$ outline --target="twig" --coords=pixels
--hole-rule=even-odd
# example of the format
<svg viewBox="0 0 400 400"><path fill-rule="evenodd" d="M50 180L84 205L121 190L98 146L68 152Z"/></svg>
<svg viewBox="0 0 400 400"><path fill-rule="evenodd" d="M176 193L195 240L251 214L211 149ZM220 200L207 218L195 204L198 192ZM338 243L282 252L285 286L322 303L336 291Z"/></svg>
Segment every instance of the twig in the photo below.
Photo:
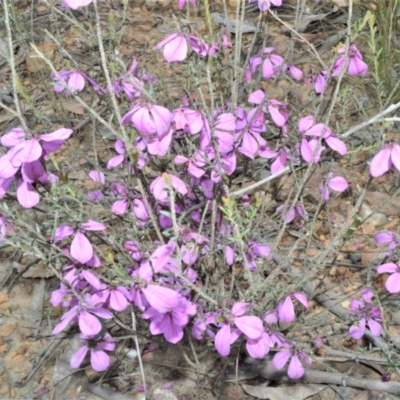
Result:
<svg viewBox="0 0 400 400"><path fill-rule="evenodd" d="M291 380L287 375L287 367L277 371L273 365L272 361L267 361L263 366L258 369L258 374L262 377L269 380L279 381L281 383L305 382L310 383L320 383L358 388L378 391L379 392L385 392L397 395L400 393L400 382L383 382L380 380L375 380L371 379L350 377L343 374L322 371L305 368L305 374L298 380Z"/></svg>
<svg viewBox="0 0 400 400"><path fill-rule="evenodd" d="M247 192L252 190L258 187L283 175L291 170L292 169L288 166L287 166L280 171L261 180L251 185L236 191L230 193L231 196L240 196L246 193Z"/></svg>
<svg viewBox="0 0 400 400"><path fill-rule="evenodd" d="M7 290L8 295L11 291L13 287L22 275L32 266L36 264L42 260L39 258L37 258L32 261L28 263L27 264L12 280Z"/></svg>
<svg viewBox="0 0 400 400"><path fill-rule="evenodd" d="M135 345L138 357L138 361L139 363L140 369L143 385L144 390L145 398L147 398L146 390L146 382L143 365L138 338L136 332L137 330L135 313L134 310L133 305L131 305L131 309L132 327L132 331L134 332L132 335Z"/></svg>
<svg viewBox="0 0 400 400"><path fill-rule="evenodd" d="M9 56L10 65L12 76L12 82L14 103L19 120L22 125L23 129L28 136L29 130L24 117L21 110L18 97L18 92L17 83L19 80L16 70L15 65L14 52L12 40L12 35L10 23L9 12L8 0L4 1L5 18L5 22L7 33L7 40Z"/></svg>
<svg viewBox="0 0 400 400"><path fill-rule="evenodd" d="M97 6L97 0L94 0L93 3L95 12L96 22L97 37L102 64L103 70L106 80L114 110L117 116L119 124L122 119L117 101L114 90L112 90L113 87L108 69L106 57L103 42L101 30L100 19ZM124 126L120 124L120 129L122 133L122 138L124 142L126 148L128 152L131 150L132 144L128 137L127 133ZM117 137L121 137L118 134Z"/></svg>
<svg viewBox="0 0 400 400"><path fill-rule="evenodd" d="M393 104L383 111L382 111L373 117L366 121L351 128L343 134L339 136L342 138L345 138L349 136L353 133L361 129L362 129L371 124L378 121L384 116L400 108L400 102Z"/></svg>
<svg viewBox="0 0 400 400"><path fill-rule="evenodd" d="M308 45L322 66L325 70L329 70L329 68L324 62L315 48L313 44L312 44L303 36L299 33L290 25L285 22L280 18L275 13L270 10L269 9L269 13L277 20L283 25L288 28L291 32L297 36L304 42ZM350 10L349 13L351 15Z"/></svg>
<svg viewBox="0 0 400 400"><path fill-rule="evenodd" d="M43 349L36 359L36 365L32 369L26 378L21 382L16 382L14 383L16 387L23 387L32 379L36 372L46 359L53 354L55 350L60 344L67 336L70 332L65 332L53 337L49 344Z"/></svg>
<svg viewBox="0 0 400 400"><path fill-rule="evenodd" d="M94 384L88 383L86 383L85 386L88 391L96 396L106 400L132 400L132 396L127 396L121 393L116 392L110 389L104 388L102 386ZM146 387L144 390L146 391Z"/></svg>

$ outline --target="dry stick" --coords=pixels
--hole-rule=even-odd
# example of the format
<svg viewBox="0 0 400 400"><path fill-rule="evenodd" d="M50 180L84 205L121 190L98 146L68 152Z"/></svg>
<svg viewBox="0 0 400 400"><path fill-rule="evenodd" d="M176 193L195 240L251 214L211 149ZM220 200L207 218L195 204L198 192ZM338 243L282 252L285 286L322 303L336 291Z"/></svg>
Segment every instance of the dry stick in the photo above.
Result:
<svg viewBox="0 0 400 400"><path fill-rule="evenodd" d="M9 56L10 65L12 76L12 83L14 103L18 117L25 132L28 136L29 130L24 117L21 110L18 97L18 92L17 83L19 81L15 66L14 51L12 41L12 35L10 23L10 18L8 4L8 0L4 1L5 18L5 22L7 33L7 40Z"/></svg>
<svg viewBox="0 0 400 400"><path fill-rule="evenodd" d="M385 392L397 395L400 393L400 382L383 382L380 380L348 377L343 374L322 371L305 368L305 373L302 378L295 380L291 380L287 375L288 367L278 370L273 365L272 361L266 361L263 366L257 369L258 374L265 379L277 381L281 383L292 383L296 382L319 383L338 385L371 390L375 390L379 392Z"/></svg>
<svg viewBox="0 0 400 400"><path fill-rule="evenodd" d="M49 356L53 355L55 350L60 344L67 336L70 332L65 332L60 334L55 337L53 337L49 344L43 349L36 359L37 364L34 366L26 378L21 382L16 382L14 383L16 387L24 387L32 378L43 363Z"/></svg>
<svg viewBox="0 0 400 400"><path fill-rule="evenodd" d="M96 22L97 37L102 64L103 70L109 90L113 107L118 119L118 123L122 119L120 111L114 91L112 88L113 87L108 69L106 57L103 44L101 29L100 18L97 5L97 0L94 0L93 3L95 12ZM128 153L132 146L132 144L128 138L128 135L123 125L119 125L122 133L122 138L125 144ZM116 136L120 138L120 135Z"/></svg>
<svg viewBox="0 0 400 400"><path fill-rule="evenodd" d="M12 280L7 289L7 290L8 295L11 291L13 287L22 275L31 267L41 261L41 259L39 258L35 258L34 260L26 264L26 265Z"/></svg>
<svg viewBox="0 0 400 400"><path fill-rule="evenodd" d="M46 5L53 11L60 15L64 18L74 26L85 33L87 36L87 38L89 38L91 34L91 33L82 27L82 24L80 24L75 20L71 18L66 14L60 10L56 7L51 4L50 5L48 0L43 0Z"/></svg>
<svg viewBox="0 0 400 400"><path fill-rule="evenodd" d="M245 7L245 0L238 0L236 8L236 19L239 23L236 24L235 31L236 42L235 47L234 61L232 79L232 95L231 100L232 104L231 111L236 112L238 92L239 80L240 67L239 69L241 51L243 27L244 23ZM240 7L242 5L242 9L240 15ZM239 14L240 16L240 23L239 20Z"/></svg>
<svg viewBox="0 0 400 400"><path fill-rule="evenodd" d="M400 102L393 104L373 117L366 121L351 128L343 134L339 136L342 138L345 138L349 136L355 132L373 123L378 121L384 116L400 108Z"/></svg>
<svg viewBox="0 0 400 400"><path fill-rule="evenodd" d="M132 400L132 397L123 394L110 389L105 388L97 384L87 383L86 382L85 387L88 391L96 396L105 400ZM145 392L145 398L147 398L146 393L146 388L144 388Z"/></svg>
<svg viewBox="0 0 400 400"><path fill-rule="evenodd" d="M261 180L251 185L236 191L230 193L231 196L240 196L258 187L283 175L291 170L290 166L287 166L280 171Z"/></svg>
<svg viewBox="0 0 400 400"><path fill-rule="evenodd" d="M141 356L139 343L138 338L136 334L137 329L135 312L134 311L133 305L131 305L131 309L132 327L133 334L133 338L137 352L139 365L144 389L145 398L147 398L146 389L146 381L144 371L143 364Z"/></svg>
<svg viewBox="0 0 400 400"><path fill-rule="evenodd" d="M10 108L2 102L0 100L0 107L1 107L7 111L11 114L18 118L19 118L19 113L14 110Z"/></svg>
<svg viewBox="0 0 400 400"><path fill-rule="evenodd" d="M329 70L329 68L324 62L315 48L313 44L312 44L303 36L296 31L292 26L288 24L278 17L275 13L270 10L269 9L270 14L283 25L286 27L293 33L301 39L301 41L305 42L310 48L322 66L325 70ZM349 14L351 17L351 10L349 6Z"/></svg>

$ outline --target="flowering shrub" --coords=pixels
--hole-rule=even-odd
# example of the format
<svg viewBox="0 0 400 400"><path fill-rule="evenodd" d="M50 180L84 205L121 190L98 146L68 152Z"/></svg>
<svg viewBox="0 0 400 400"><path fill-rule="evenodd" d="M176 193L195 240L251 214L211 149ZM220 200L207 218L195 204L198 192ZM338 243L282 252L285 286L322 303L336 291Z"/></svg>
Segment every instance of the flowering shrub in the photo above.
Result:
<svg viewBox="0 0 400 400"><path fill-rule="evenodd" d="M107 169L92 170L87 174L97 188L80 195L72 191L62 171L51 172L49 159L73 133L72 129L60 128L49 134L34 135L19 128L13 128L1 137L1 144L8 149L0 159L0 198L4 197L15 182L18 203L24 208L34 208L43 200L57 210L66 194L86 208L77 210L71 206L51 227L37 225L62 264L57 272L61 285L51 296L51 305L63 307L64 313L52 332L57 335L71 324L78 325L83 346L72 355L71 368L78 368L89 353L93 370L104 371L111 363L109 353L115 349L115 342L108 331L108 321L130 307L148 323L150 335L163 335L167 342L175 344L182 340L189 326L194 339L210 341L221 356L228 357L233 344L241 337L245 340L247 352L254 358L262 358L274 348L273 366L281 370L289 361L288 374L291 379L300 379L311 360L307 348L281 327L293 323L301 313L309 308L307 296L298 288L294 293L272 287L272 300L264 301L266 287L256 282L257 276L264 278L261 267L270 261L273 252L253 228L253 222L260 211L260 203L255 196L244 195L234 202L231 183L238 170L252 160L261 159L272 175L283 171L287 165L317 166L324 155L333 158L347 154L347 144L314 115L302 115L296 122L291 118L290 105L283 99L270 98L263 90L249 86L247 99L235 106L227 100L215 106L183 94L180 104L167 103L154 95L160 77L138 72L138 64L135 59L127 71L117 76L103 88L87 74L76 70L61 70L50 76L55 93L71 97L84 90L94 90L94 95L113 96L119 99L121 108L127 111L118 122L117 132L130 132L119 135L114 144L115 154L105 162ZM196 61L198 75L214 65L211 61L234 48L226 32L211 45L199 37L178 31L161 40L157 46L168 63ZM290 64L271 47L266 47L250 59L240 82L252 84L259 78L270 80L287 73L296 83L303 80L302 69ZM354 77L366 74L368 67L354 43L341 48L329 71L321 71L316 75L315 92L324 93L331 80L346 72ZM357 339L362 338L367 325L375 337L381 334L380 311L371 301L373 291L363 290L361 300L353 300L350 307L359 324L350 327L350 335ZM208 289L204 273L207 258L219 260L225 270L232 271L232 278L222 281L220 287L228 297L228 303L221 306ZM400 170L400 147L396 144L388 144L372 159L370 167L372 177L380 176L394 166ZM308 214L303 203L296 200L292 203L279 204L275 211L282 223L290 224L298 217L307 222ZM346 179L328 172L319 186L323 203L330 200L330 190L342 193L349 187ZM391 263L378 266L378 273L392 273L385 284L391 294L400 291L398 265ZM0 214L0 241L13 240L13 235L7 236L13 221ZM90 5L92 0L63 0L62 6L74 9ZM262 12L283 4L280 0L258 0L258 7ZM110 235L109 231L118 223L128 225L128 235ZM237 271L249 287L248 292L240 289L233 280ZM95 206L109 213L103 221L96 221ZM378 241L399 245L394 233L391 238L381 236ZM178 2L179 10L194 5L195 0ZM109 256L99 244L106 244L117 257Z"/></svg>

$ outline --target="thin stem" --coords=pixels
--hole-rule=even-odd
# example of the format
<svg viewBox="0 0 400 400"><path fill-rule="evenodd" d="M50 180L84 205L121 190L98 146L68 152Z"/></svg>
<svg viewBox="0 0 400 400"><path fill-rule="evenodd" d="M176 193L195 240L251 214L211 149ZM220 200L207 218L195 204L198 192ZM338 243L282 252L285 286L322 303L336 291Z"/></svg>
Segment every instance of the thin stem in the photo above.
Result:
<svg viewBox="0 0 400 400"><path fill-rule="evenodd" d="M146 382L143 365L138 338L136 333L137 329L136 323L136 319L134 310L133 305L131 305L131 309L132 327L132 331L134 332L132 336L135 343L140 369L143 385L145 398L147 398L146 387Z"/></svg>
<svg viewBox="0 0 400 400"><path fill-rule="evenodd" d="M106 80L114 110L117 116L119 123L122 118L115 94L112 89L113 87L108 69L106 57L101 30L100 17L98 11L97 4L97 0L94 0L93 3L95 12L96 22L97 37L102 64L103 70ZM128 151L131 149L132 145L124 126L120 124L120 129L122 133L122 138L126 147ZM119 137L120 135L116 136Z"/></svg>
<svg viewBox="0 0 400 400"><path fill-rule="evenodd" d="M16 70L15 65L14 52L12 40L12 35L10 23L10 16L9 11L8 0L4 1L5 18L5 22L7 33L7 40L10 66L12 75L12 83L14 104L16 109L17 114L24 131L28 135L30 131L29 130L26 122L21 110L18 97L18 91L17 82L21 83L20 82Z"/></svg>

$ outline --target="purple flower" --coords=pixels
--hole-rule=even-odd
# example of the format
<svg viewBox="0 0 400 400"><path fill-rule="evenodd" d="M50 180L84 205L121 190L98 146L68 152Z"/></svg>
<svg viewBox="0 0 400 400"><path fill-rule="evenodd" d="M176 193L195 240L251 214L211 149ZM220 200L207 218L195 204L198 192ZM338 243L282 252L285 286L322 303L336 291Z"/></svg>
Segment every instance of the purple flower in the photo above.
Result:
<svg viewBox="0 0 400 400"><path fill-rule="evenodd" d="M121 120L121 124L124 125L131 122L135 129L137 129L143 136L151 136L156 134L160 137L167 133L169 131L173 117L172 113L167 109L165 107L143 103L139 103L132 108Z"/></svg>
<svg viewBox="0 0 400 400"><path fill-rule="evenodd" d="M291 295L286 297L285 301L284 302L279 304L278 307L278 315L279 319L286 323L289 323L295 320L295 313L293 304L292 300L292 296L296 299L308 310L308 301L305 295L301 293L297 292L296 292Z"/></svg>
<svg viewBox="0 0 400 400"><path fill-rule="evenodd" d="M302 362L306 362L309 366L311 363L311 358L304 353L303 351L299 350L286 350L276 353L272 362L274 367L279 370L283 368L287 363L290 359L288 370L288 376L292 379L299 379L303 376L305 371Z"/></svg>
<svg viewBox="0 0 400 400"><path fill-rule="evenodd" d="M174 175L166 173L163 173L163 175L158 177L152 182L150 186L150 190L153 195L158 201L163 202L168 201L168 191L172 188L176 190L179 194L186 195L187 193L187 189L185 183L179 178Z"/></svg>
<svg viewBox="0 0 400 400"><path fill-rule="evenodd" d="M395 143L391 143L384 146L384 148L374 156L370 163L370 172L371 176L376 177L381 176L388 171L394 166L400 172L400 145Z"/></svg>
<svg viewBox="0 0 400 400"><path fill-rule="evenodd" d="M229 39L227 35L228 34L223 34L222 37L222 46L224 49L231 48L232 48L232 44Z"/></svg>
<svg viewBox="0 0 400 400"><path fill-rule="evenodd" d="M70 254L74 259L83 264L85 264L90 261L93 257L93 248L90 242L84 234L78 231L77 230L74 238L71 243ZM57 228L55 233L54 240L55 243L62 240L67 237L72 235L75 231L75 229L69 226L65 225ZM87 220L89 222L81 224L82 229L88 231L97 231L106 230L105 224L91 220Z"/></svg>
<svg viewBox="0 0 400 400"><path fill-rule="evenodd" d="M342 46L338 53L341 54L334 62L332 67L333 71L332 76L336 77L339 76L343 69L343 68L347 68L349 75L354 76L364 75L368 70L368 65L364 62L361 54L355 44L350 44L348 51L348 60L345 60L346 45Z"/></svg>
<svg viewBox="0 0 400 400"><path fill-rule="evenodd" d="M189 41L193 50L194 51L198 54L204 57L214 55L218 50L218 46L215 44L210 47L208 44L201 39L193 36L189 36Z"/></svg>
<svg viewBox="0 0 400 400"><path fill-rule="evenodd" d="M272 78L277 76L280 71L282 70L284 61L282 57L273 53L275 47L268 47L258 54L250 59L250 72L255 73L258 69L258 68L262 63L262 76L266 79ZM268 8L262 11L266 11L269 7L269 0L268 1ZM277 2L281 2L281 0L274 0Z"/></svg>
<svg viewBox="0 0 400 400"><path fill-rule="evenodd" d="M91 84L95 91L100 94L104 94L103 90L99 87L97 83L85 73L79 71L67 70L62 70L58 72L59 77L55 74L51 74L50 77L55 82L53 86L54 90L59 93L65 91L66 96L71 96L73 92L78 92L82 91L85 87L86 80ZM60 77L64 85L68 85L66 89L60 82Z"/></svg>
<svg viewBox="0 0 400 400"><path fill-rule="evenodd" d="M163 47L163 54L166 61L171 62L178 62L183 61L186 59L188 51L188 45L186 36L183 34L178 32L168 36L163 40L157 44L157 49L159 50Z"/></svg>
<svg viewBox="0 0 400 400"><path fill-rule="evenodd" d="M272 4L273 5L277 7L278 7L282 5L282 0L258 0L257 1L258 1L258 7L260 11L264 12L268 11ZM249 0L249 3L252 3L256 1L256 0L252 0Z"/></svg>
<svg viewBox="0 0 400 400"><path fill-rule="evenodd" d="M11 230L13 230L13 228L12 226L4 215L0 214L0 243L3 242L4 242L6 236L7 230L7 228Z"/></svg>
<svg viewBox="0 0 400 400"><path fill-rule="evenodd" d="M263 324L261 319L255 316L243 316L249 309L249 303L238 302L234 304L231 311L231 315L226 322L219 324L220 328L215 337L215 347L219 354L224 357L228 356L230 353L230 346L242 333L249 339L254 341L261 338L264 332ZM255 347L260 343L250 342L250 349L256 352ZM266 349L264 341L261 345ZM235 324L236 328L230 326Z"/></svg>
<svg viewBox="0 0 400 400"><path fill-rule="evenodd" d="M90 295L86 295L85 300L88 304L82 305L82 304L73 306L72 308L61 317L61 322L53 329L52 333L57 334L64 330L70 322L74 322L78 321L79 327L82 333L86 335L92 336L96 335L100 332L102 328L102 324L98 318L107 319L111 319L113 315L108 311L102 308L91 306L91 300Z"/></svg>
<svg viewBox="0 0 400 400"><path fill-rule="evenodd" d="M90 350L90 361L93 369L98 372L105 371L109 367L110 363L110 359L108 355L104 350L111 351L115 349L116 345L111 336L107 333L100 339L94 339L93 336L82 334L79 335L79 337L85 344L74 353L73 353L71 357L70 364L71 368L77 368L81 365L87 354Z"/></svg>
<svg viewBox="0 0 400 400"><path fill-rule="evenodd" d="M183 338L183 329L188 324L190 316L194 316L196 312L196 305L192 303L182 296L180 296L179 302L175 308L169 312L163 314L155 312L151 309L147 310L142 316L142 318L150 318L151 322L150 327L150 332L154 335L163 334L165 339L169 342L175 344Z"/></svg>
<svg viewBox="0 0 400 400"><path fill-rule="evenodd" d="M375 240L378 244L389 243L388 250L392 250L397 247L400 246L400 239L398 235L394 232L390 231L386 232L384 232L380 233L375 236Z"/></svg>
<svg viewBox="0 0 400 400"><path fill-rule="evenodd" d="M281 205L282 206L277 207L276 211L278 212L282 210L283 210L283 218L286 222L290 223L291 222L295 219L296 215L296 213L299 217L304 218L307 213L306 212L301 204L302 203L297 203L294 208L290 208L290 206L285 204Z"/></svg>
<svg viewBox="0 0 400 400"><path fill-rule="evenodd" d="M335 136L332 132L330 128L326 126L322 123L314 124L314 117L310 115L300 119L298 125L299 131L305 136L313 136L320 137L323 131L323 138L328 146L333 150L344 156L347 152L346 144ZM301 153L305 161L310 162L315 151L316 145L318 144L318 140L314 140L314 139L309 142L303 138L301 146ZM314 163L318 162L320 154L323 148L320 147L317 154L314 159Z"/></svg>
<svg viewBox="0 0 400 400"><path fill-rule="evenodd" d="M92 3L94 1L92 0L63 0L61 6L66 8L77 9L80 7L86 6Z"/></svg>
<svg viewBox="0 0 400 400"><path fill-rule="evenodd" d="M330 173L325 176L324 182L320 187L319 189L321 193L324 200L329 200L329 188L340 193L348 189L348 183L345 178L341 177L333 177L333 173Z"/></svg>
<svg viewBox="0 0 400 400"><path fill-rule="evenodd" d="M33 183L38 181L44 184L52 183L53 177L45 171L42 162L49 154L59 149L67 138L72 134L73 130L61 128L49 134L41 134L29 139L25 140L25 132L20 128L14 128L2 136L0 140L2 145L10 148L7 153L0 158L0 198L2 198L6 192L16 176L18 176L17 191L17 198L20 204L26 208L31 208L37 205L40 199L39 195L35 190Z"/></svg>
<svg viewBox="0 0 400 400"><path fill-rule="evenodd" d="M365 332L366 325L367 323L369 327L373 336L377 337L381 335L382 327L380 323L381 319L381 314L379 308L372 303L371 299L374 295L371 289L363 289L361 293L363 300L352 299L350 303L350 308L353 312L353 314L359 321L359 326L352 325L349 330L350 335L355 339L361 339Z"/></svg>
<svg viewBox="0 0 400 400"><path fill-rule="evenodd" d="M195 4L195 0L178 0L178 7L181 11L183 9L187 2L188 2L193 5Z"/></svg>
<svg viewBox="0 0 400 400"><path fill-rule="evenodd" d="M328 71L321 71L321 72L317 74L315 81L315 92L318 94L320 94L324 92L326 88L326 79L329 75Z"/></svg>
<svg viewBox="0 0 400 400"><path fill-rule="evenodd" d="M400 268L399 264L390 263L386 263L377 267L377 271L379 274L386 273L387 273L391 274L388 278L385 284L385 286L389 293L399 293L400 291Z"/></svg>

